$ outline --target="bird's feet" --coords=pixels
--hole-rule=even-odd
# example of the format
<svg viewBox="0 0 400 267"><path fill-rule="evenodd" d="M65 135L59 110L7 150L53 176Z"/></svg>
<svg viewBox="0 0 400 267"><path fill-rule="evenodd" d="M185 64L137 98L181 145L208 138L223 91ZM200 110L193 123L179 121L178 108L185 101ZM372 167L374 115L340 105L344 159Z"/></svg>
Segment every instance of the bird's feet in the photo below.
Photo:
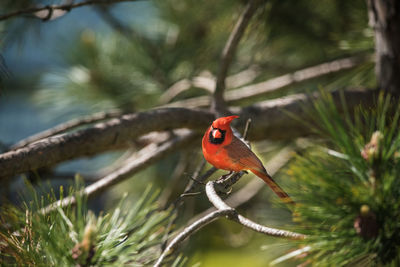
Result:
<svg viewBox="0 0 400 267"><path fill-rule="evenodd" d="M230 171L230 172L224 175L223 175L217 179L217 182L222 182L230 178L230 177L233 173L233 171Z"/></svg>

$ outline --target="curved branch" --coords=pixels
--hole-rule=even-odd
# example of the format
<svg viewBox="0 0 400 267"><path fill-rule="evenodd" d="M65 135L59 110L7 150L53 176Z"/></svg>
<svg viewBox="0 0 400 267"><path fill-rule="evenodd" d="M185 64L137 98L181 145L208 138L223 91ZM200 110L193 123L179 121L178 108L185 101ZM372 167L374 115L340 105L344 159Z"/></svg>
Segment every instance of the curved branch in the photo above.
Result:
<svg viewBox="0 0 400 267"><path fill-rule="evenodd" d="M237 222L244 226L257 232L276 237L280 237L292 239L303 239L307 237L305 235L280 229L272 228L258 224L237 213L237 211L226 204L217 194L214 187L217 182L211 181L206 184L206 191L209 201L218 209L211 212L198 219L185 228L177 235L173 239L164 250L154 266L155 267L161 266L163 260L183 241L202 228L218 218L225 216L229 219Z"/></svg>
<svg viewBox="0 0 400 267"><path fill-rule="evenodd" d="M225 101L229 103L244 100L262 95L264 96L270 93L275 93L280 90L289 86L316 78L356 67L370 60L370 57L348 57L320 64L276 77L265 81L231 90L225 92L224 97ZM162 106L164 107L205 107L210 105L210 96L200 96L173 102Z"/></svg>
<svg viewBox="0 0 400 267"><path fill-rule="evenodd" d="M230 66L238 45L251 19L258 7L260 1L256 0L250 0L246 6L243 12L237 22L227 41L223 50L220 63L219 70L216 81L216 85L214 93L212 105L212 109L216 111L224 111L224 101L223 96L225 88L225 80L227 76L228 70Z"/></svg>
<svg viewBox="0 0 400 267"><path fill-rule="evenodd" d="M182 232L181 232L170 242L157 261L154 266L155 267L161 266L162 261L163 261L168 254L172 251L183 241L188 237L190 236L202 228L215 220L220 217L225 216L235 211L232 209L227 209L225 210L218 210L210 213L201 218L185 228Z"/></svg>
<svg viewBox="0 0 400 267"><path fill-rule="evenodd" d="M101 112L68 121L68 122L60 124L52 128L39 133L24 139L20 141L11 147L11 150L15 150L42 139L47 138L51 136L75 129L81 126L94 123L111 118L117 117L122 115L122 112L119 110L112 110L107 112Z"/></svg>
<svg viewBox="0 0 400 267"><path fill-rule="evenodd" d="M353 68L370 60L370 57L362 56L356 56L339 59L302 69L297 71L273 78L269 80L243 87L239 89L227 91L225 97L226 101L232 102L259 96L268 93L275 92L280 89L284 88L288 86L309 80L322 76Z"/></svg>
<svg viewBox="0 0 400 267"><path fill-rule="evenodd" d="M89 198L91 198L103 192L114 185L128 178L172 152L189 145L197 136L194 132L186 131L183 133L176 133L176 137L162 144L151 144L142 149L130 157L123 163L119 169L115 170L92 184L83 189L80 193ZM60 207L65 207L76 203L76 197L70 196L51 204L40 211L41 213L46 214Z"/></svg>
<svg viewBox="0 0 400 267"><path fill-rule="evenodd" d="M132 2L138 0L88 0L83 2L54 5L49 5L38 7L32 7L25 9L12 12L6 14L0 15L0 21L3 20L9 19L13 17L30 14L46 12L45 15L40 14L40 18L44 20L50 20L54 14L54 11L63 11L63 14L70 11L71 9L89 5L102 4L112 4L122 2ZM61 15L57 15L58 18Z"/></svg>
<svg viewBox="0 0 400 267"><path fill-rule="evenodd" d="M182 128L187 128L203 132L214 118L213 114L208 111L183 108L164 108L126 115L106 121L78 131L44 139L20 149L0 154L0 181L4 181L10 176L39 168L56 164L71 159L100 153L125 147L136 138L152 131L161 131ZM250 133L249 140L273 139L278 140L286 140L310 134L311 130L300 120L295 120L288 114L295 114L300 118L306 118L305 107L311 105L313 100L318 98L318 94L309 95L299 94L282 98L261 102L245 108L232 108L230 111L241 116L238 125L244 125L247 118L251 118L257 130ZM350 109L361 104L371 106L377 91L344 91L343 94ZM341 106L340 92L333 92L333 99L337 105Z"/></svg>
<svg viewBox="0 0 400 267"><path fill-rule="evenodd" d="M244 226L258 232L268 235L277 237L281 237L293 239L303 239L307 237L302 234L297 233L279 229L269 227L261 225L250 220L241 215L237 213L230 214L229 219L235 221ZM234 209L229 206L220 198L216 192L214 187L217 183L214 181L209 181L206 186L206 191L208 198L213 205L219 210L230 210Z"/></svg>
<svg viewBox="0 0 400 267"><path fill-rule="evenodd" d="M265 183L260 179L252 179L250 182L236 192L231 194L225 201L226 204L233 208L236 208L244 203L246 203L256 195L261 189L265 188ZM269 173L273 176L292 158L292 154L293 150L289 147L285 147L275 155L272 159L267 162L266 167ZM196 220L201 217L215 210L215 206L208 209L195 216L191 220Z"/></svg>
<svg viewBox="0 0 400 267"><path fill-rule="evenodd" d="M215 78L210 73L206 72L207 75L202 75L196 76L190 79L183 79L175 83L166 90L160 97L160 103L164 105L168 103L175 97L192 87L203 89L211 93L213 93L215 89ZM259 68L255 65L248 68L230 76L226 77L226 88L235 88L243 86L253 81L260 73Z"/></svg>
<svg viewBox="0 0 400 267"><path fill-rule="evenodd" d="M5 179L9 176L51 165L74 158L91 155L128 146L130 142L142 135L154 131L160 131L180 128L201 129L205 129L209 123L214 117L210 112L205 111L177 108L169 108L131 114L127 114L104 122L95 124L91 127L71 133L50 137L16 150L0 154L0 181Z"/></svg>

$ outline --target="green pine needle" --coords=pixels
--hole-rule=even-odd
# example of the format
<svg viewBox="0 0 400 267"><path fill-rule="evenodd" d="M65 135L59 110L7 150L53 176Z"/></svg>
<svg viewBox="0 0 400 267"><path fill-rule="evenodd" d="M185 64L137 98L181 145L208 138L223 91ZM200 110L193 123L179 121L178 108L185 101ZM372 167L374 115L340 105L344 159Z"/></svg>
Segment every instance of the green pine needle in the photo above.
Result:
<svg viewBox="0 0 400 267"><path fill-rule="evenodd" d="M344 116L339 112L329 94L321 92L323 100L314 102L314 123L320 126L318 130L319 134L328 138L325 147L315 146L302 155L298 155L288 171L294 181L292 194L297 203L294 214L294 221L298 223L295 228L309 236L303 243L311 248L305 254L304 259L317 266L342 266L351 264L356 266L377 265L397 265L400 261L400 139L399 123L400 109L396 101L387 96L379 95L375 109L364 109L360 107L354 111L353 117L343 104Z"/></svg>
<svg viewBox="0 0 400 267"><path fill-rule="evenodd" d="M69 207L64 209L59 208L46 216L36 211L55 200L54 194L49 194L47 199L38 197L36 192L31 188L34 193L32 203L26 203L23 209L11 206L4 209L1 214L2 225L0 231L0 242L1 260L4 264L30 266L102 266L106 265L121 266L125 265L134 266L146 266L152 264L157 259L161 252L161 245L168 221L172 215L171 210L160 211L156 202L158 194L153 192L148 188L143 194L141 198L134 203L129 203L126 194L114 210L104 214L96 215L86 208L86 199L80 197L77 189L71 192L77 199L77 204L74 208ZM172 264L176 266L181 266L185 259L178 257Z"/></svg>

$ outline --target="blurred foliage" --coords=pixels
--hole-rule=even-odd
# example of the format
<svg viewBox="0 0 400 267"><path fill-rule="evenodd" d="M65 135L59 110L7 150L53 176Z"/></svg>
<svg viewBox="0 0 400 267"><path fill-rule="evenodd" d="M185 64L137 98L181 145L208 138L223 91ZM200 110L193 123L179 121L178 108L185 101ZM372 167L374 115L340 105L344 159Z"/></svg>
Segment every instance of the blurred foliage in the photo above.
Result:
<svg viewBox="0 0 400 267"><path fill-rule="evenodd" d="M196 2L191 0L181 1L170 0L151 2L158 10L157 19L150 19L147 25L129 25L114 13L112 7L102 7L99 12L114 31L107 35L96 33L88 29L82 31L73 44L62 48L65 65L64 69L43 74L41 89L35 94L35 100L56 114L68 110L71 105L79 105L94 111L112 108L120 108L128 112L150 108L157 105L160 95L173 84L183 79L190 79L206 71L217 73L221 51L238 16L243 8L243 1ZM267 1L265 6L256 14L239 46L238 51L230 71L231 75L256 65L260 71L254 82L262 81L294 70L346 56L373 53L373 44L372 31L367 24L367 10L365 1L302 1ZM335 89L350 86L374 86L373 64L369 63L354 70L342 72L312 80L283 91L277 95L316 89L320 84L327 88L335 81ZM174 100L204 94L204 90L191 89L177 96Z"/></svg>
<svg viewBox="0 0 400 267"><path fill-rule="evenodd" d="M114 266L146 266L153 263L161 253L161 247L162 237L165 233L165 227L172 215L170 210L160 211L156 203L157 195L148 188L143 192L141 197L133 203L128 202L127 195L122 196L119 204L110 212L101 213L97 215L86 208L86 199L80 196L79 189L70 189L69 196L75 196L77 200L76 207L58 208L54 211L45 215L40 210L57 199L53 191L46 196L39 196L29 184L34 199L29 202L24 202L22 209L14 206L4 207L1 214L0 242L1 254L0 258L2 263L8 265L16 264L20 266ZM178 266L185 262L180 256L175 260L170 262L170 266ZM61 200L64 193L60 187Z"/></svg>
<svg viewBox="0 0 400 267"><path fill-rule="evenodd" d="M159 89L153 80L145 76L132 62L147 62L140 58L141 54L136 52L137 58L127 56L135 47L125 40L116 38L109 38L105 40L98 40L94 32L86 29L81 35L76 42L77 46L70 50L66 59L69 66L72 66L61 73L52 73L46 74L42 82L43 89L38 92L35 97L39 101L43 101L51 107L55 109L64 110L73 105L84 106L93 106L93 110L102 110L117 107L121 108L125 111L132 111L151 107L159 93Z"/></svg>
<svg viewBox="0 0 400 267"><path fill-rule="evenodd" d="M288 172L294 182L292 194L299 204L295 208L294 219L298 224L296 230L310 235L303 243L311 248L304 255L304 260L316 266L342 266L346 265L367 266L384 265L397 266L400 262L400 227L399 223L400 213L400 185L398 177L400 176L400 133L398 128L400 113L396 100L381 95L373 109L357 108L353 117L348 111L344 116L339 113L329 94L325 94L324 99L315 103L313 110L310 114L315 120L314 126L322 136L327 138L326 145L311 148L302 155L298 155Z"/></svg>
<svg viewBox="0 0 400 267"><path fill-rule="evenodd" d="M86 113L118 107L129 112L151 108L157 105L160 95L173 84L183 79L190 79L207 71L216 75L222 49L246 1L239 0L203 1L183 0L149 1L157 10L156 17L141 25L129 24L110 6L94 9L113 31L107 34L84 28L78 36L68 36L70 42L60 43L55 40L58 53L62 58L62 67L41 73L40 81L30 80L25 86L33 92L35 101L51 115ZM385 218L396 216L398 208L389 205L395 192L388 189L398 164L393 159L394 152L385 152L386 163L375 189L371 190L370 171L374 164L362 158L360 152L369 141L374 131L381 132L386 143L382 146L386 149L398 133L381 121L386 111L358 111L353 127L332 109L324 109L323 105L316 105L320 115L314 125L324 125L325 135L330 136L329 148L345 158L338 158L326 153L325 149L314 148L299 156L288 171L299 182L292 194L303 203L297 210L296 219L302 231L313 236L306 242L313 248L305 258L316 264L330 265L370 261L391 262L398 242L388 232L397 229L396 223ZM368 26L367 6L365 0L297 0L270 0L257 12L239 45L230 70L231 75L254 66L260 71L253 82L260 82L295 70L347 56L372 54L374 49L373 32ZM32 216L31 211L38 209L29 204L22 210L9 210L9 223L25 227L28 222L33 224L19 236L13 236L3 230L14 250L8 252L7 261L50 264L58 257L68 266L86 260L89 251L83 251L81 246L87 225L88 233L94 224L98 251L116 246L119 254L91 256L94 264L110 261L123 262L129 254L135 262L149 261L159 254L130 254L137 246L128 246L130 239L120 239L134 223L158 216L152 201L134 215L123 204L113 212L97 216L83 209L70 208L64 211L59 210L47 216ZM243 233L230 222L221 221L195 235L185 248L188 255L194 255L194 262L203 260L210 267L217 254L223 255L215 261L215 266L232 258L231 265L240 264L240 256L253 266L263 266L280 251L295 247L284 241L270 246L271 240L261 235ZM180 159L172 157L111 190L108 199L119 199L122 193L128 190L137 195L150 180L163 186L163 191L171 190L170 200L175 197L173 188L179 188L193 173L198 161L194 153ZM350 87L375 87L374 63L368 62L356 68L325 76L292 86L268 97L315 90L322 86L326 91ZM261 196L246 204L240 212L246 212L248 216L278 227L292 223L286 211L270 208L267 188ZM25 34L33 28L40 42L40 31L44 23L52 23L29 18L18 18L0 23L0 31L7 33L3 47L18 39L23 44ZM354 224L359 215L362 221L362 206L364 214L375 213L380 230L378 236L367 241L358 234ZM207 208L205 198L186 200L179 223L185 223L195 213ZM0 12L5 13L32 5L63 2L59 1L8 0L1 3ZM204 94L204 90L192 88L172 99L177 100ZM165 218L168 213L159 213L161 221L149 226L150 232L156 229L163 232L161 217ZM253 100L238 102L237 105L246 105L266 98L262 96ZM49 248L46 244L62 237L63 241ZM272 144L254 144L260 150ZM182 170L177 167L181 161L186 161ZM126 225L121 219L132 218L132 225L125 219ZM31 250L17 249L25 246ZM147 231L141 238L148 238ZM46 255L46 259L40 258L40 254ZM29 215L26 222L25 210ZM135 2L129 8L135 9ZM390 115L382 120L387 122Z"/></svg>

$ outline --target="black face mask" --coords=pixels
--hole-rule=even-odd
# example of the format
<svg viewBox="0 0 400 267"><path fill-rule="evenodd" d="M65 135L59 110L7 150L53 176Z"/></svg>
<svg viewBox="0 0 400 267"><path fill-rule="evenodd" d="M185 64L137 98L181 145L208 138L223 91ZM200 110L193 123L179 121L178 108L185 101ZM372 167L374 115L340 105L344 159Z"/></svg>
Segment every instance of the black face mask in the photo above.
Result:
<svg viewBox="0 0 400 267"><path fill-rule="evenodd" d="M209 134L209 142L213 144L219 144L223 143L223 142L225 139L225 134L226 132L227 131L223 130L216 128L212 127L212 129ZM217 138L214 138L213 131L219 131L221 133L221 137Z"/></svg>

